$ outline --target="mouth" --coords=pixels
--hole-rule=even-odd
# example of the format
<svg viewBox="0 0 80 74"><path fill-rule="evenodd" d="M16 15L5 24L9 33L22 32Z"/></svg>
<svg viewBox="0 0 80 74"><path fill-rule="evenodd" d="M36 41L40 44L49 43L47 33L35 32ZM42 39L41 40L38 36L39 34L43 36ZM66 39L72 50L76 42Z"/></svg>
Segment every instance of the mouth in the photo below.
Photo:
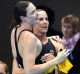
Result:
<svg viewBox="0 0 80 74"><path fill-rule="evenodd" d="M48 26L44 26L41 28L48 28Z"/></svg>

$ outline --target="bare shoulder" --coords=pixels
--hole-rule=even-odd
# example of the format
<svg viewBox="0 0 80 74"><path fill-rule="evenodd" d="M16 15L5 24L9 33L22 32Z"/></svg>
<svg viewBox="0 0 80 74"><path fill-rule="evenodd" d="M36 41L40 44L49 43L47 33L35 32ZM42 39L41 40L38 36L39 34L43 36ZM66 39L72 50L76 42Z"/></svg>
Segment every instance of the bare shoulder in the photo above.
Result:
<svg viewBox="0 0 80 74"><path fill-rule="evenodd" d="M27 41L35 40L36 42L37 38L33 33L28 31L23 31L25 32L22 32L20 36L20 40Z"/></svg>
<svg viewBox="0 0 80 74"><path fill-rule="evenodd" d="M31 52L35 52L36 51L36 53L35 53L37 55L38 53L37 53L37 49L40 52L42 48L42 44L41 44L41 41L32 32L29 32L29 31L25 31L21 33L20 38L19 38L19 42L18 42L19 48L21 52L21 56L23 53L22 53L23 51L26 52L28 54L29 53L30 54ZM28 53L27 52L28 52ZM29 52L30 52L30 53Z"/></svg>
<svg viewBox="0 0 80 74"><path fill-rule="evenodd" d="M20 36L19 41L20 46L24 47L24 49L26 48L30 48L32 47L30 46L35 47L37 43L37 37L32 33L28 31L23 31L25 32L22 32Z"/></svg>

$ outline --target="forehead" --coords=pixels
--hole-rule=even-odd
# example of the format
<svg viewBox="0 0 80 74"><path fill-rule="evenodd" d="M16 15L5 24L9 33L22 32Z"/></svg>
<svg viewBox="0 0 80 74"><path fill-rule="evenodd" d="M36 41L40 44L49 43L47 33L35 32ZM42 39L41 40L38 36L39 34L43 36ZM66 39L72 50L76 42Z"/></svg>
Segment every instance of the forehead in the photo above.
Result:
<svg viewBox="0 0 80 74"><path fill-rule="evenodd" d="M62 26L69 27L71 27L72 29L73 25L69 23L62 23Z"/></svg>
<svg viewBox="0 0 80 74"><path fill-rule="evenodd" d="M44 11L38 11L37 15L38 13L38 18L43 17L48 17L47 13Z"/></svg>
<svg viewBox="0 0 80 74"><path fill-rule="evenodd" d="M26 9L27 12L30 13L34 11L35 9L36 11L36 7L30 2L27 8Z"/></svg>

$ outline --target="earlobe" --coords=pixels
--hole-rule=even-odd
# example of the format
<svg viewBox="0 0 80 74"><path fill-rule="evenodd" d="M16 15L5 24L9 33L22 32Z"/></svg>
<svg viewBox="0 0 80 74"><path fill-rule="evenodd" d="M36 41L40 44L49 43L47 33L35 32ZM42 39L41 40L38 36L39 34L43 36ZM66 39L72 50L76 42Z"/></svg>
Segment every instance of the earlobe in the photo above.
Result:
<svg viewBox="0 0 80 74"><path fill-rule="evenodd" d="M27 17L21 16L20 15L20 19L24 22L26 22L28 20Z"/></svg>
<svg viewBox="0 0 80 74"><path fill-rule="evenodd" d="M23 22L24 19L24 16L20 16L20 18Z"/></svg>

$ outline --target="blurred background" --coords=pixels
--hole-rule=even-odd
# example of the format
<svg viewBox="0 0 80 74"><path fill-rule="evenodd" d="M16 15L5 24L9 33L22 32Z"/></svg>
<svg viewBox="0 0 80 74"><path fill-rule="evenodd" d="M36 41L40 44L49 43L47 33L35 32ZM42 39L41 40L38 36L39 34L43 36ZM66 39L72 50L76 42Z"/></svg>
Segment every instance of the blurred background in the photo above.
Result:
<svg viewBox="0 0 80 74"><path fill-rule="evenodd" d="M10 34L11 32L10 27L11 21L13 17L14 6L17 1L21 1L19 0L0 0L0 60L1 60L7 63L9 67L9 71L11 72L12 62L12 57L13 59L10 45ZM32 2L36 5L34 6L41 6L42 5L46 6L54 11L55 15L54 29L61 32L60 25L60 23L62 16L69 14L73 14L77 16L80 16L80 0L27 0Z"/></svg>

